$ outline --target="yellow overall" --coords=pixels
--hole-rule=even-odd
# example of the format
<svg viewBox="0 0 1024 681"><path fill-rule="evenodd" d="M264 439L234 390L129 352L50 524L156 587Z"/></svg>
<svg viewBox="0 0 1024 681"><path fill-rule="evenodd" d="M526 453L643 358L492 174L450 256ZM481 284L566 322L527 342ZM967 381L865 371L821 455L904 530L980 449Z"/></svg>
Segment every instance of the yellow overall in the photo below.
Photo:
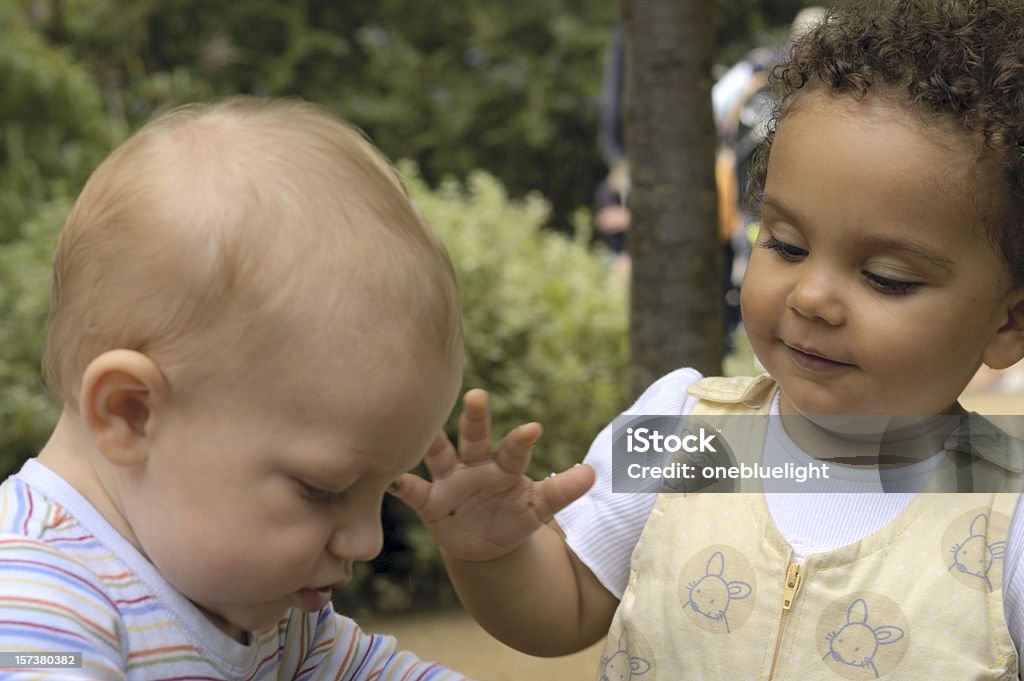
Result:
<svg viewBox="0 0 1024 681"><path fill-rule="evenodd" d="M1003 613L1002 578L1007 531L1019 494L1011 492L939 494L918 492L893 521L854 544L809 556L802 566L792 561L792 550L774 525L763 493L660 494L632 556L629 581L611 626L602 660L599 681L741 681L745 680L890 679L903 681L1017 679L1017 657ZM774 380L766 376L742 379L704 378L689 389L701 400L695 415L767 414L775 388ZM975 451L968 468L977 480L992 473L1008 481L1006 488L1020 489L1023 453L1003 449L989 457ZM949 465L934 474L946 474L957 467ZM764 432L749 434L763 442Z"/></svg>

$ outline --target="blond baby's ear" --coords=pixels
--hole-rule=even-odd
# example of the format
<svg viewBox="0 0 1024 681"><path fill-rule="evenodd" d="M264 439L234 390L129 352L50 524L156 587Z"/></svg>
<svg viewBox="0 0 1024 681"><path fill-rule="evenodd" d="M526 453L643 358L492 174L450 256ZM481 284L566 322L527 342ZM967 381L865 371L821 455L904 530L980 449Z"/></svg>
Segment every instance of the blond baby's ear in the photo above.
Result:
<svg viewBox="0 0 1024 681"><path fill-rule="evenodd" d="M1006 300L1007 308L1007 320L982 354L982 360L984 364L993 369L1005 369L1015 364L1024 357L1024 286L1008 292Z"/></svg>
<svg viewBox="0 0 1024 681"><path fill-rule="evenodd" d="M129 466L142 462L148 453L148 442L154 422L154 409L167 398L167 384L160 370L150 358L139 352L119 349L103 353L90 362L83 376L79 406L84 423L100 453L114 465Z"/></svg>

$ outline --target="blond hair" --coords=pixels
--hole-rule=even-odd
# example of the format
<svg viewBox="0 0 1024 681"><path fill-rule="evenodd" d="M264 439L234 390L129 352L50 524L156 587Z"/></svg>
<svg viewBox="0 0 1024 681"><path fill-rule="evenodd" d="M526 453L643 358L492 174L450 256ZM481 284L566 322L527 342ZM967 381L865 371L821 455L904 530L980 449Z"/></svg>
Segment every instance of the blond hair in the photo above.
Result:
<svg viewBox="0 0 1024 681"><path fill-rule="evenodd" d="M149 354L162 368L187 366L210 354L213 343L220 349L218 362L229 361L235 347L272 318L286 322L318 317L304 310L371 310L375 324L413 339L420 351L454 360L461 358L461 314L454 270L445 251L411 201L396 171L362 134L321 107L298 101L240 97L213 104L188 105L155 119L113 152L90 177L74 206L59 239L54 257L53 303L44 358L44 372L56 401L72 407L87 363L108 349L127 348Z"/></svg>

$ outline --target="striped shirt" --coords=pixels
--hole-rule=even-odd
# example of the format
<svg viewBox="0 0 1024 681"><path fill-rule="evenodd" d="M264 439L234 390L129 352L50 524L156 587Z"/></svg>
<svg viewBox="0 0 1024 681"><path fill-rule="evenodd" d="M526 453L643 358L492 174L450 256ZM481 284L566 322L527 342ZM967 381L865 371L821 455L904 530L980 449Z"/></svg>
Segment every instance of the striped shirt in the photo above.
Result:
<svg viewBox="0 0 1024 681"><path fill-rule="evenodd" d="M449 681L466 678L439 665L423 662L411 653L398 651L393 637L363 633L355 622L334 612L330 605L314 614L292 609L273 627L252 633L246 645L224 634L181 594L68 483L37 461L32 460L0 486L0 650L7 652L82 652L83 666L78 669L0 670L0 679L65 678L163 680L237 679L247 681L278 679L397 681Z"/></svg>

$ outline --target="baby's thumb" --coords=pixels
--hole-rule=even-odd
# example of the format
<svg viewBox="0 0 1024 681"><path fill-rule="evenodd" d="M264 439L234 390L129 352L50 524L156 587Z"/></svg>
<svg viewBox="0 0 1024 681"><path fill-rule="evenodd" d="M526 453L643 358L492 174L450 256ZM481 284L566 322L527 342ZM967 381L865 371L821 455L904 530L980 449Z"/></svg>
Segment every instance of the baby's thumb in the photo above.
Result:
<svg viewBox="0 0 1024 681"><path fill-rule="evenodd" d="M540 510L544 517L549 518L587 492L595 481L595 474L593 468L585 464L579 464L561 473L547 478L537 483L537 490L544 505Z"/></svg>
<svg viewBox="0 0 1024 681"><path fill-rule="evenodd" d="M419 514L427 502L431 488L431 483L411 473L405 473L386 488L389 494L399 499Z"/></svg>

